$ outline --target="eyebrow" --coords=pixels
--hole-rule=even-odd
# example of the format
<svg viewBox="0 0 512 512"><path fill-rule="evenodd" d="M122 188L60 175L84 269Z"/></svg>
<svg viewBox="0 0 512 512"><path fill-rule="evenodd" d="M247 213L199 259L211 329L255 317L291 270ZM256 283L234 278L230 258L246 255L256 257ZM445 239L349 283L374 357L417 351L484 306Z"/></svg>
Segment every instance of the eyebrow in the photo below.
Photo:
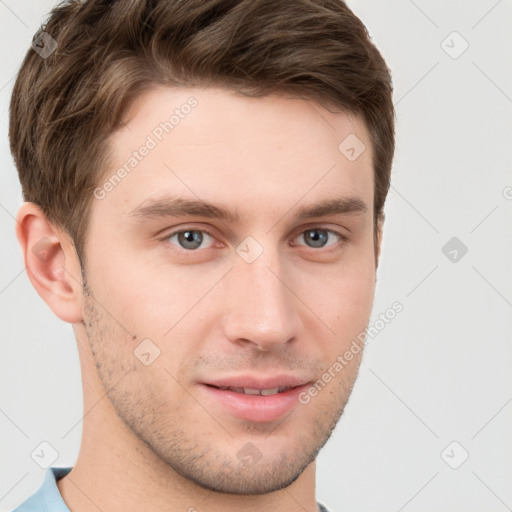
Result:
<svg viewBox="0 0 512 512"><path fill-rule="evenodd" d="M130 212L129 215L138 218L152 218L171 217L198 216L210 218L215 218L233 223L240 222L240 216L237 211L232 212L221 206L199 200L195 200L179 198L165 197L163 198L145 201L141 205Z"/></svg>
<svg viewBox="0 0 512 512"><path fill-rule="evenodd" d="M237 210L231 211L222 206L199 200L168 197L147 200L130 212L128 216L140 219L173 217L196 216L210 218L214 218L232 223L240 223L241 216ZM331 215L363 214L367 212L368 208L362 199L358 197L346 197L322 200L318 203L299 208L295 217L300 220Z"/></svg>
<svg viewBox="0 0 512 512"><path fill-rule="evenodd" d="M367 212L368 208L362 199L355 197L348 197L344 198L338 198L321 201L320 203L308 206L302 207L298 210L297 217L299 219L303 219L341 214L363 214Z"/></svg>

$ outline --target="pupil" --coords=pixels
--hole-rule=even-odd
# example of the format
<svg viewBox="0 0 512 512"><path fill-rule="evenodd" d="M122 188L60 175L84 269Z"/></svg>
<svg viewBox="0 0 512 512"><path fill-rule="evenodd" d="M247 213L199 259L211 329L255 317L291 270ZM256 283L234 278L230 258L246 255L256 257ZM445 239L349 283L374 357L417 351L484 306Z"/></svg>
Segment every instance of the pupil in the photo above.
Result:
<svg viewBox="0 0 512 512"><path fill-rule="evenodd" d="M185 248L190 249L195 249L201 245L203 237L201 232L197 231L184 231L178 235L179 241L181 245Z"/></svg>

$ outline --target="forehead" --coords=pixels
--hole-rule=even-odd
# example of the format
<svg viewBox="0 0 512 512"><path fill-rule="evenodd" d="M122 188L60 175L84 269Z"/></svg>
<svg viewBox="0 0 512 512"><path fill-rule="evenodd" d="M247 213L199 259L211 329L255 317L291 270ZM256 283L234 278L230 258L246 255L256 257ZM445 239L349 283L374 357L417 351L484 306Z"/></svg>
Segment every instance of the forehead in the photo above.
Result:
<svg viewBox="0 0 512 512"><path fill-rule="evenodd" d="M110 181L112 185L99 207L107 211L113 209L126 215L146 200L166 194L230 205L239 212L256 208L261 212L278 214L280 205L289 209L292 205L340 196L358 196L372 208L373 180L371 145L367 129L359 117L343 112L330 112L317 103L282 93L260 98L250 98L221 89L178 88L158 87L138 97L126 114L124 125L110 137L111 166L98 184L101 188Z"/></svg>

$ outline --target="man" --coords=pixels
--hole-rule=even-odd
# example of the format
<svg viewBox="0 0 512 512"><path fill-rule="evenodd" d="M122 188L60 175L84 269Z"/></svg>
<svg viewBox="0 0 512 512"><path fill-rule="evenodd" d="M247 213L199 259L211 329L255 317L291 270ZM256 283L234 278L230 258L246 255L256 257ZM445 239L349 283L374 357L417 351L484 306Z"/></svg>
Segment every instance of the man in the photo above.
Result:
<svg viewBox="0 0 512 512"><path fill-rule="evenodd" d="M354 342L361 339L370 318L394 144L392 89L388 69L361 22L340 0L279 2L256 0L104 1L68 2L55 9L25 59L14 88L11 105L10 142L26 201L18 212L17 235L24 254L27 273L38 293L60 319L73 325L81 363L84 398L82 445L74 468L49 468L41 489L21 505L17 511L170 511L313 511L326 509L315 499L315 458L340 419L358 373L362 350ZM339 359L350 350L354 357Z"/></svg>

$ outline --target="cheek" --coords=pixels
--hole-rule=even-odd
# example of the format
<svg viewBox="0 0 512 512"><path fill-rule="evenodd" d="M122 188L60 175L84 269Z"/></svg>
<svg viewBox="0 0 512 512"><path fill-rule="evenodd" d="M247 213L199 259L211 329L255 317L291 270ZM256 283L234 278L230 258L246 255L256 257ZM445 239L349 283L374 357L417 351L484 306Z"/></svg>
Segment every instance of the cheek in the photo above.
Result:
<svg viewBox="0 0 512 512"><path fill-rule="evenodd" d="M371 261L366 265L362 263L356 265L336 266L313 273L301 273L296 282L300 284L299 295L307 306L330 326L337 333L350 331L354 329L366 327L371 311L375 289L375 271Z"/></svg>
<svg viewBox="0 0 512 512"><path fill-rule="evenodd" d="M88 277L96 298L112 316L131 332L137 323L154 322L155 318L163 314L169 314L171 309L176 303L173 298L181 295L180 290L184 287L170 272L166 275L162 272L156 273L158 263L153 261L144 261L135 254L121 251L115 253L109 252L97 252L91 256L89 265L90 271Z"/></svg>
<svg viewBox="0 0 512 512"><path fill-rule="evenodd" d="M345 316L349 315L353 318L355 322L361 321L367 321L371 311L375 289L375 277L373 273L369 271L366 272L362 271L359 273L350 275L340 283L341 289L339 294L340 298L339 303L342 308L341 313Z"/></svg>
<svg viewBox="0 0 512 512"><path fill-rule="evenodd" d="M190 268L181 271L175 267L155 261L142 264L135 262L133 258L118 258L117 264L105 265L95 276L95 283L92 287L97 300L108 313L106 321L110 328L109 336L112 340L112 358L117 353L119 366L123 361L123 368L129 362L139 367L141 363L134 358L137 354L146 359L155 358L150 369L140 368L143 372L132 375L134 379L142 378L145 383L150 384L149 376L154 369L166 368L181 375L180 361L190 362L190 354L209 332L209 324L202 321L207 314L216 314L215 303L210 303L207 293L223 274L222 269L206 272L199 279L198 272Z"/></svg>

